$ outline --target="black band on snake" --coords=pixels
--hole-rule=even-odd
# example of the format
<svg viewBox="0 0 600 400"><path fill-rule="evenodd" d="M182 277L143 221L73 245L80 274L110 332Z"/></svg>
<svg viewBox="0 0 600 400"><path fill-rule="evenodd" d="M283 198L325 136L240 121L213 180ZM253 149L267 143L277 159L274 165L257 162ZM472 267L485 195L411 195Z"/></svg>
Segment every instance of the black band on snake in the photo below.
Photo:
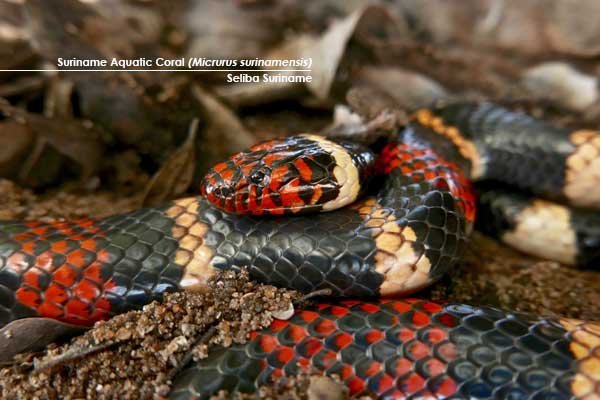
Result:
<svg viewBox="0 0 600 400"><path fill-rule="evenodd" d="M214 167L202 182L203 197L195 197L98 221L86 220L53 223L9 222L0 223L0 325L28 316L41 316L86 325L159 298L166 291L201 289L219 269L247 267L255 280L308 292L329 287L334 297L372 298L409 294L433 283L458 262L475 220L475 199L469 181L484 180L501 181L533 194L580 207L572 209L546 200L530 200L502 192L485 192L480 198L485 206L479 225L521 250L574 265L597 266L600 258L600 228L598 213L590 208L600 206L600 135L592 131L568 131L488 103L458 103L416 112L411 123L376 155L360 144L330 141L314 134L264 142ZM493 309L448 306L410 300L342 303L299 312L288 322L276 322L248 344L212 353L209 358L186 371L176 383L174 397L205 397L221 388L251 391L274 375L291 374L303 363L328 374L339 374L354 394L400 397L455 394L474 397L539 396L580 397L600 391L600 357L591 350L600 344L599 326L567 320L550 320L505 314Z"/></svg>

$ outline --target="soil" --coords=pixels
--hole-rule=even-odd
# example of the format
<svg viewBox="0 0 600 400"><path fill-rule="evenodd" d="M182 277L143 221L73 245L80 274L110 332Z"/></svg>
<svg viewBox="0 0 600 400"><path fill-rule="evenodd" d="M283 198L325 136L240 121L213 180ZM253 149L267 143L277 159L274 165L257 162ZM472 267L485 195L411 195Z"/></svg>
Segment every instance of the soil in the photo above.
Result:
<svg viewBox="0 0 600 400"><path fill-rule="evenodd" d="M205 356L209 345L229 346L233 343L245 341L249 332L269 325L273 318L291 309L293 300L299 298L295 292L266 285L258 285L249 281L246 273L226 272L211 281L209 291L205 294L180 292L166 295L162 302L153 302L139 311L132 311L115 317L108 321L96 324L94 328L67 344L60 346L53 344L40 355L22 355L14 366L0 370L0 379L2 383L2 398L117 398L121 399L162 398L168 394L172 376L192 358Z"/></svg>

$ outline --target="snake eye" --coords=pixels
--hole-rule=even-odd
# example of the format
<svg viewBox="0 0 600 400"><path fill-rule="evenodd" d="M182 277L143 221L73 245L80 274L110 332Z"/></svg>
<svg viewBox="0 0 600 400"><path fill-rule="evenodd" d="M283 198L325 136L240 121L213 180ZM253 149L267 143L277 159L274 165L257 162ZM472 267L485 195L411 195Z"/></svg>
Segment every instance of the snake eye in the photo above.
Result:
<svg viewBox="0 0 600 400"><path fill-rule="evenodd" d="M214 189L214 194L219 197L227 197L232 194L232 191L230 187L226 186L221 186L223 187L218 187Z"/></svg>
<svg viewBox="0 0 600 400"><path fill-rule="evenodd" d="M257 185L260 185L264 183L267 179L267 175L264 171L260 170L253 172L249 179L253 183Z"/></svg>

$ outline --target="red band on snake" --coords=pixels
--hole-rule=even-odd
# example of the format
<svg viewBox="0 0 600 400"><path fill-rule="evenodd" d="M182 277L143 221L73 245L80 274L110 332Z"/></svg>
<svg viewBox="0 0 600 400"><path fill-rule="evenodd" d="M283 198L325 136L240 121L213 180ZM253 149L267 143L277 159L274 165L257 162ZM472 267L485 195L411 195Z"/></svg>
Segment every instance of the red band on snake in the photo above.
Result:
<svg viewBox="0 0 600 400"><path fill-rule="evenodd" d="M0 222L0 324L35 315L86 325L160 298L165 291L200 289L217 270L247 267L254 279L307 292L328 288L335 297L371 298L411 293L432 283L459 262L476 214L470 180L503 179L509 184L556 201L570 201L585 207L598 205L598 176L594 172L600 145L597 132L571 132L489 104L455 104L416 113L413 122L375 156L367 149L354 143L333 142L312 134L262 143L213 168L203 182L204 197L195 197L98 221L48 223ZM386 335L390 329L410 329L416 314L385 307L413 307L413 303L360 302L345 305L346 312L325 304L310 312L326 326L298 320L290 338L269 339L280 322L255 337L251 344L214 357L236 357L263 336L258 364L272 367L257 380L245 381L248 371L231 369L244 389L251 390L268 375L288 374L289 362L300 358L297 339L316 338L327 351L321 356L342 362L341 371L312 357L302 357L322 372L342 374L354 393L392 394L452 392L476 396L503 376L526 395L536 393L533 375L516 375L516 370L542 368L557 345L565 368L554 368L544 391L580 395L587 386L598 388L598 357L590 354L599 336L595 328L586 328L579 341L591 341L585 352L574 350L575 324L500 314L493 310L469 308L464 316L446 317L439 307L425 315L430 322L412 329L416 348L388 340L406 358L393 368L370 351L345 356L342 347ZM483 219L485 228L535 253L541 248L527 227L537 226L546 248L556 248L562 262L593 265L600 256L600 232L592 211L530 202L501 192L491 199L481 197L493 206ZM441 328L442 336L461 331L453 343L456 360L469 360L476 372L468 378L453 370L459 361L444 363L421 329ZM506 318L509 328L502 348L533 351L529 362L512 364L483 337ZM212 394L217 387L198 388L190 369L175 393L187 396ZM343 324L338 313L357 314L356 329ZM318 338L321 327L341 337L331 344ZM509 336L514 323L527 331L538 327L544 332ZM499 372L484 366L491 346ZM215 382L227 375L221 360ZM568 234L554 232L556 227L576 228ZM217 364L206 363L194 368L213 370ZM488 321L469 326L470 316ZM454 320L452 329L442 323L446 319ZM510 211L505 219L500 216L505 209ZM590 362L575 361L589 356Z"/></svg>

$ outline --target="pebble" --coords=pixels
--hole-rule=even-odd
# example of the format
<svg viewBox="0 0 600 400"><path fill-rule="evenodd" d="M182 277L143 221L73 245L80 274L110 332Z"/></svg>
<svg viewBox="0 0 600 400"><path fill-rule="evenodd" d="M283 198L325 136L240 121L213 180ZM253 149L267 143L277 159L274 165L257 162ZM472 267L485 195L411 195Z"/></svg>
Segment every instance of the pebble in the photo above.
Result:
<svg viewBox="0 0 600 400"><path fill-rule="evenodd" d="M330 378L326 376L311 376L309 380L309 386L307 392L307 396L309 400L340 400L347 397L347 393L344 386Z"/></svg>
<svg viewBox="0 0 600 400"><path fill-rule="evenodd" d="M280 310L279 310L272 312L273 317L282 320L287 320L291 318L294 314L295 310L293 304L290 302L287 308Z"/></svg>

